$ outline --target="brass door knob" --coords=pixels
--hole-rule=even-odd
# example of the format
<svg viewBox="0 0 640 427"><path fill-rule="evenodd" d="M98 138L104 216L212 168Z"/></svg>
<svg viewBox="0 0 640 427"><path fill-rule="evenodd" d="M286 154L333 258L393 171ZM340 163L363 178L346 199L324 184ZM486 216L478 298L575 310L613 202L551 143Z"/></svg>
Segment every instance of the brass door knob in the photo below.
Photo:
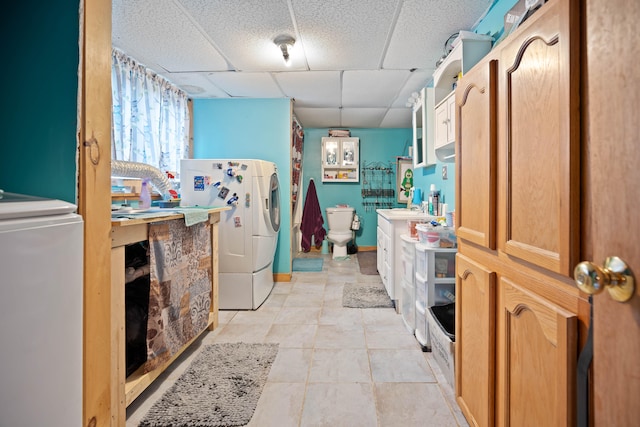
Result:
<svg viewBox="0 0 640 427"><path fill-rule="evenodd" d="M632 273L625 262L617 257L608 257L602 267L588 261L581 262L574 268L574 278L579 289L588 294L597 294L601 292L606 288L613 299L619 302L626 302L634 295L635 287L634 279Z"/></svg>

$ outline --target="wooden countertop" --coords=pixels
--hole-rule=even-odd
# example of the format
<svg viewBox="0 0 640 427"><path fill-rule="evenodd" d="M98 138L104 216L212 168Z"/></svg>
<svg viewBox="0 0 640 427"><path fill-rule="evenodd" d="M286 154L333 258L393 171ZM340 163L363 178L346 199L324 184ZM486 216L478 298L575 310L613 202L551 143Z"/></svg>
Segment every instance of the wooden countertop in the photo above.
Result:
<svg viewBox="0 0 640 427"><path fill-rule="evenodd" d="M182 210L195 209L207 211L209 214L229 210L232 208L224 206L226 207L198 208L190 208L186 207L178 208L152 208L144 212L140 212L140 217L135 217L136 213L135 210L131 213L122 212L123 215L131 215L134 217L128 218L112 218L112 227L120 227L136 225L183 218L185 214L179 211ZM154 212L158 214L157 216L153 216Z"/></svg>

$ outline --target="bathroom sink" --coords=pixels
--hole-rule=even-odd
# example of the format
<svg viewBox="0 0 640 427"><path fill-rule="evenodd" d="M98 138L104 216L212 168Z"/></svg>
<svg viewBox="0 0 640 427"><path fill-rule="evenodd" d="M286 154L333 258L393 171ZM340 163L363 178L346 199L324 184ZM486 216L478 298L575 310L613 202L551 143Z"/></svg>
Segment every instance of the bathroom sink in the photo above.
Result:
<svg viewBox="0 0 640 427"><path fill-rule="evenodd" d="M414 209L400 208L394 208L390 209L377 209L377 213L381 214L383 216L388 219L405 218L425 218L429 215L425 215L425 213L419 210Z"/></svg>

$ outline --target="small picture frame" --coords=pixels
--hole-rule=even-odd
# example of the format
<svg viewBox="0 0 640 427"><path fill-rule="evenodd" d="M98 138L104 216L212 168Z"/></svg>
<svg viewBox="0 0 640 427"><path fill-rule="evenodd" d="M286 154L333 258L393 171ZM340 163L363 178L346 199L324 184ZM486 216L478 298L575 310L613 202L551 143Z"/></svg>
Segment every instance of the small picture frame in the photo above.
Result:
<svg viewBox="0 0 640 427"><path fill-rule="evenodd" d="M397 157L396 178L397 202L405 205L409 200L409 191L412 186L413 188L413 172L414 174L412 159L411 157Z"/></svg>

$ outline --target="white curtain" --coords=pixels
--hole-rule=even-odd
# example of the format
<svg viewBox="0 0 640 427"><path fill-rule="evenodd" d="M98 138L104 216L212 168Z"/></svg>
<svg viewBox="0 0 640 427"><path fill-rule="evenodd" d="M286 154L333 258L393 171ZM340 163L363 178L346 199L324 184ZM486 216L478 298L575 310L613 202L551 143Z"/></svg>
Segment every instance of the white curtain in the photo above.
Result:
<svg viewBox="0 0 640 427"><path fill-rule="evenodd" d="M145 163L167 172L179 172L180 159L187 157L189 152L189 124L188 99L186 93L118 50L112 49L112 110L113 114L112 137L112 159Z"/></svg>

